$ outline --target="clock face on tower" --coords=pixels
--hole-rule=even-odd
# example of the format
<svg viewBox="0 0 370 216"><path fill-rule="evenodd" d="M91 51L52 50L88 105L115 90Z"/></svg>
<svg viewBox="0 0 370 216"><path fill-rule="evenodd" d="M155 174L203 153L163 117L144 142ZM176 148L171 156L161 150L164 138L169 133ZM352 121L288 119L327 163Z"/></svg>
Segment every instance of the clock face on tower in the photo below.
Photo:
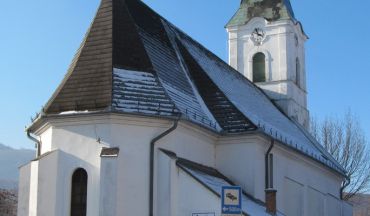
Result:
<svg viewBox="0 0 370 216"><path fill-rule="evenodd" d="M266 37L266 35L265 31L261 28L255 28L253 32L252 33L251 38L257 46L258 45L262 45L262 44Z"/></svg>

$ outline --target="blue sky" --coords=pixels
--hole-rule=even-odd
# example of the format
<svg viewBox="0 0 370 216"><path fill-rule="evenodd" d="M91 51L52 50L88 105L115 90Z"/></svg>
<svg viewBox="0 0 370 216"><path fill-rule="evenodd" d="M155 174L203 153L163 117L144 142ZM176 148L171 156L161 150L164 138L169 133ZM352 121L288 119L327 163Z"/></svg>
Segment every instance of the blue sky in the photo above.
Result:
<svg viewBox="0 0 370 216"><path fill-rule="evenodd" d="M1 101L0 112L0 143L12 146L16 148L32 148L33 144L28 141L24 132L24 127L30 123L30 117L41 109L61 81L95 13L100 0L40 0L30 1L22 0L20 1L0 1L0 97ZM304 28L310 39L306 45L306 67L307 75L309 108L312 115L322 119L328 116L341 116L349 109L360 118L361 123L368 137L370 137L370 84L370 42L368 38L370 34L370 14L368 10L370 6L370 0L353 0L345 3L332 0L315 0L305 1L291 0L297 18L303 23ZM225 60L227 59L227 36L223 27L239 6L240 0L185 0L143 0L158 12Z"/></svg>

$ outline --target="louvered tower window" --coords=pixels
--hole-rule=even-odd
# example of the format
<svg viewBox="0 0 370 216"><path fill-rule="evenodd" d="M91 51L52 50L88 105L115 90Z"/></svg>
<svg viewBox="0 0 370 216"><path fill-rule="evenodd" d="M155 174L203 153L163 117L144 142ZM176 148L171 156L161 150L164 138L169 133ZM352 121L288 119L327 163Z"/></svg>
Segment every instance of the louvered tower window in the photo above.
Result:
<svg viewBox="0 0 370 216"><path fill-rule="evenodd" d="M300 87L301 79L301 68L299 58L296 58L296 83L298 87Z"/></svg>
<svg viewBox="0 0 370 216"><path fill-rule="evenodd" d="M86 216L87 200L87 183L88 177L87 173L84 169L80 168L74 172L74 173L72 177L71 206L71 216Z"/></svg>
<svg viewBox="0 0 370 216"><path fill-rule="evenodd" d="M265 58L266 58L264 54L262 53L256 53L253 58L253 82L266 82L266 73Z"/></svg>

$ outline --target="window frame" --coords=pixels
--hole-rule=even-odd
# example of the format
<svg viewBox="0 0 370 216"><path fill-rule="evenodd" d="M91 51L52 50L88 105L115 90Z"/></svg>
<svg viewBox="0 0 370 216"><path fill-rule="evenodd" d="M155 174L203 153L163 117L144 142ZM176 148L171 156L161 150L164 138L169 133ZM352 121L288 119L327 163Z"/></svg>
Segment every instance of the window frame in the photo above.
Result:
<svg viewBox="0 0 370 216"><path fill-rule="evenodd" d="M301 64L299 59L297 56L295 63L296 68L295 66L296 75L295 78L295 82L298 87L301 87Z"/></svg>
<svg viewBox="0 0 370 216"><path fill-rule="evenodd" d="M252 81L255 83L260 83L265 82L267 81L266 64L266 57L265 53L261 52L258 52L254 54L252 58ZM261 68L256 68L259 67Z"/></svg>
<svg viewBox="0 0 370 216"><path fill-rule="evenodd" d="M87 205L88 183L88 174L86 170L82 168L77 168L73 173L71 179L70 208L70 215L73 216L86 216L87 210Z"/></svg>

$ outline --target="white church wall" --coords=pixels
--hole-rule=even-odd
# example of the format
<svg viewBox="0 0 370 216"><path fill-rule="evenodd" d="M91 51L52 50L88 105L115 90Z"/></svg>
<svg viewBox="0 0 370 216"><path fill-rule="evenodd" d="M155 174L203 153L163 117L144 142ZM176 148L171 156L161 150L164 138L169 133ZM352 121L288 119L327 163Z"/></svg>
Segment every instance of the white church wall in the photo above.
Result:
<svg viewBox="0 0 370 216"><path fill-rule="evenodd" d="M331 198L339 199L339 193L342 177L333 173L323 166L305 157L283 147L276 143L272 151L274 158L274 189L277 189L277 206L280 211L289 216L294 216L296 212L302 212L302 215L310 216L307 209L308 197L308 188L313 188L320 193L325 195L324 200ZM260 200L265 201L265 154L270 144L269 140L256 136L225 138L221 138L216 147L216 165L217 169L230 178L234 183L238 184L248 193ZM327 216L335 214L336 210L328 208L324 206L323 211L332 212Z"/></svg>
<svg viewBox="0 0 370 216"><path fill-rule="evenodd" d="M70 207L70 197L71 177L74 170L81 167L87 170L89 176L88 195L88 215L99 215L100 171L100 154L102 147L120 147L120 153L117 159L117 167L121 167L117 173L117 182L125 182L107 190L117 190L117 207L115 211L124 214L132 214L143 215L148 213L149 169L149 146L152 139L172 126L173 121L162 120L153 118L133 117L127 117L120 115L106 115L104 116L83 116L79 117L73 116L62 116L56 119L51 119L48 125L52 130L44 129L38 133L45 141L51 132L50 144L43 146L43 152L52 151L57 149L61 152L60 167L54 169L60 171L59 176L60 181L57 187L64 190L58 190L58 204L55 208L60 210L59 215L68 215ZM180 156L208 166L214 166L215 149L212 141L216 139L204 129L193 129L186 123L180 123L177 129L171 134L158 142L157 148L165 148L175 152Z"/></svg>
<svg viewBox="0 0 370 216"><path fill-rule="evenodd" d="M83 160L75 155L69 153L64 151L59 151L58 173L57 194L57 199L56 216L69 216L71 207L71 199L72 177L73 173L79 168L83 168L87 172L88 176L88 183L87 188L88 192L87 197L87 215L99 215L99 200L100 172L100 168L95 167L91 162Z"/></svg>
<svg viewBox="0 0 370 216"><path fill-rule="evenodd" d="M259 191L264 184L264 179L261 178L264 176L264 156L260 149L265 146L263 142L259 141L257 136L247 136L231 138L221 138L217 144L216 149L216 167L218 170L244 189L246 192L255 197L260 194L259 198L264 197L263 190ZM266 144L266 149L268 148Z"/></svg>
<svg viewBox="0 0 370 216"><path fill-rule="evenodd" d="M150 142L153 138L169 128L172 125L167 121L159 121L156 119L132 118L117 117L113 120L112 131L112 141L109 145L121 148L117 161L117 165L119 168L117 171L117 180L120 184L117 185L117 209L116 211L123 215L144 215L148 214L149 180L149 170Z"/></svg>
<svg viewBox="0 0 370 216"><path fill-rule="evenodd" d="M53 147L52 146L52 138L53 132L52 127L44 127L46 128L42 128L40 131L36 132L40 134L40 139L42 147L41 148L41 154L44 154L48 152L52 151Z"/></svg>
<svg viewBox="0 0 370 216"><path fill-rule="evenodd" d="M39 173L39 161L32 161L30 164L31 168L30 183L30 190L29 199L30 197L29 204L29 216L37 216L38 200L37 198L38 194L38 187L39 179L38 181L39 176L38 171Z"/></svg>
<svg viewBox="0 0 370 216"><path fill-rule="evenodd" d="M176 153L178 157L182 157L206 166L215 167L215 143L217 138L213 135L205 130L193 125L186 123L180 123L177 129L172 133L168 136L163 139L159 142L158 148L163 148L172 151Z"/></svg>
<svg viewBox="0 0 370 216"><path fill-rule="evenodd" d="M177 216L192 216L192 213L215 213L215 216L220 216L221 209L221 203L220 198L207 189L193 178L179 168L178 175L179 198L178 201L178 209Z"/></svg>
<svg viewBox="0 0 370 216"><path fill-rule="evenodd" d="M56 211L57 192L58 170L58 162L59 164L58 156L58 152L56 151L39 159L38 164L38 176L37 199L37 216L42 216L59 215Z"/></svg>
<svg viewBox="0 0 370 216"><path fill-rule="evenodd" d="M103 157L101 159L100 182L100 216L116 216L117 200L117 170L119 169L117 159L117 157Z"/></svg>
<svg viewBox="0 0 370 216"><path fill-rule="evenodd" d="M29 163L19 168L19 177L18 196L18 207L17 212L18 216L28 216L29 214L30 191L31 175L31 163Z"/></svg>
<svg viewBox="0 0 370 216"><path fill-rule="evenodd" d="M342 215L340 216L353 216L353 206L347 202L342 202Z"/></svg>
<svg viewBox="0 0 370 216"><path fill-rule="evenodd" d="M59 150L59 161L58 166L53 167L54 170L58 170L57 196L56 215L66 216L70 214L71 184L73 172L79 168L84 168L88 174L88 194L87 203L88 207L87 214L92 216L99 215L99 211L100 159L99 155L103 146L107 146L102 140L99 144L98 140L108 139L110 136L110 125L106 124L98 119L81 118L61 116L61 118L51 119L47 126L53 129L46 129L40 130L37 135L46 138L51 130L51 143L43 142L41 152ZM51 179L44 180L50 184ZM44 173L40 178L48 174Z"/></svg>
<svg viewBox="0 0 370 216"><path fill-rule="evenodd" d="M280 197L285 200L283 208L285 210L285 214L288 216L303 216L304 214L304 185L291 179L285 177L284 181L283 192L279 190L279 193L282 193Z"/></svg>
<svg viewBox="0 0 370 216"><path fill-rule="evenodd" d="M109 198L117 200L111 214L118 213L125 215L144 215L148 213L149 169L149 149L151 140L172 126L173 121L148 118L117 115L105 115L74 118L63 118L63 123L58 120L51 123L53 128L52 139L53 150L58 149L59 160L57 170L58 181L57 183L55 215L65 216L69 215L70 205L71 179L74 170L81 167L87 170L89 176L88 181L88 215L99 215L101 199L105 194L99 190L105 190L106 197L111 190L117 194ZM264 200L264 158L270 142L261 136L252 135L229 137L218 137L207 131L185 122L180 122L177 129L157 143L156 147L166 149L174 152L179 156L207 166L215 167L257 199ZM278 209L284 209L283 195L287 189L285 179L289 178L302 185L306 194L308 185L324 194L331 194L337 198L341 179L314 162L299 155L276 145L273 150L275 161L274 168L275 187L278 191ZM170 182L170 188L160 182L155 182L158 187L155 191L155 196L163 197L153 206L162 206L169 189L171 199L179 199L178 205L184 205L174 208L175 204L171 204L171 215L178 209L185 208L186 205L182 203L179 188L178 171L173 171L176 165L161 161L156 149L155 179L161 177L170 178L162 182ZM108 164L99 158L102 147L120 147L119 155L114 162L107 160ZM109 173L107 167L112 170L116 169L116 184L105 181L100 182L100 178L105 178ZM36 170L31 172L30 185L39 183L31 180L39 175ZM31 200L36 193L31 188L30 193ZM38 209L32 207L35 203L30 203L29 209ZM53 163L49 163L46 170L50 168ZM155 209L166 215L161 209ZM48 176L43 171L42 176ZM305 194L304 198L305 204L307 198ZM189 184L184 181L183 185ZM160 176L156 176L159 171ZM52 180L47 184L52 184Z"/></svg>
<svg viewBox="0 0 370 216"><path fill-rule="evenodd" d="M116 162L119 168L117 172L117 182L121 182L117 186L117 211L121 214L127 214L144 215L148 213L149 169L149 149L151 140L172 126L173 121L163 120L153 118L127 117L115 115L110 118L111 127L110 131L111 139L109 146L114 147L120 147L120 152ZM177 129L157 143L156 148L163 148L177 153L179 157L183 157L210 166L214 166L214 145L210 143L211 137L201 130L190 129L187 123L180 123ZM157 171L155 171L155 180L157 177Z"/></svg>
<svg viewBox="0 0 370 216"><path fill-rule="evenodd" d="M321 193L321 192L314 189L310 187L308 187L307 190L307 204L306 215L324 216L325 214L325 194Z"/></svg>
<svg viewBox="0 0 370 216"><path fill-rule="evenodd" d="M315 214L312 214L310 205L315 205L310 201L313 199L317 200L322 199L324 204L327 199L334 198L339 199L339 191L343 177L336 174L319 164L309 159L297 154L276 144L272 152L274 156L274 187L278 190L277 197L277 203L278 209L288 216L292 215L292 203L297 202L298 201L296 196L289 197L286 193L298 194L302 191L302 195L298 199L302 199L304 211L302 215L310 216L311 215L335 215L336 210L322 206L317 206ZM331 213L325 214L326 211Z"/></svg>
<svg viewBox="0 0 370 216"><path fill-rule="evenodd" d="M175 159L162 152L158 152L158 159L157 164L160 169L158 169L157 182L158 191L157 194L157 216L171 216L175 215L182 216L191 216L196 213L215 213L216 216L219 216L220 210L220 201L219 197L212 193L188 174L177 167Z"/></svg>
<svg viewBox="0 0 370 216"><path fill-rule="evenodd" d="M342 215L342 201L338 199L339 198L333 196L329 194L329 195L326 196L326 215L329 216L334 215L338 215L338 216ZM349 215L352 216L352 215L353 214Z"/></svg>
<svg viewBox="0 0 370 216"><path fill-rule="evenodd" d="M172 201L171 192L171 162L172 160L168 156L161 152L158 152L157 161L157 165L159 168L157 172L158 172L156 183L157 187L157 197L156 195L157 204L156 215L167 216L171 216L171 205L173 205Z"/></svg>

